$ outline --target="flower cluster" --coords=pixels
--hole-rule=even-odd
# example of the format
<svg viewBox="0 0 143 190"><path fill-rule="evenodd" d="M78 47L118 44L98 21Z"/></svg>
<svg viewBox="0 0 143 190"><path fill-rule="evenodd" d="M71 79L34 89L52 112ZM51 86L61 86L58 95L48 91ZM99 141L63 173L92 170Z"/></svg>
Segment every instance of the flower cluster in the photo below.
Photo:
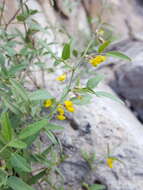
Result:
<svg viewBox="0 0 143 190"><path fill-rule="evenodd" d="M65 99L64 104L59 104L57 107L57 111L58 115L57 113L57 119L61 120L65 120L66 119L65 114L64 116L65 110L63 109L65 109L70 112L74 112L75 110L74 106L72 101L68 100L66 100ZM47 99L44 103L44 107L48 108L52 106L53 103L51 99Z"/></svg>
<svg viewBox="0 0 143 190"><path fill-rule="evenodd" d="M58 105L57 112L58 112L57 119L61 120L65 120L66 118L64 114L65 110L64 112L64 108L66 108L66 110L70 112L74 112L75 110L74 105L73 107L73 102L69 100L64 101L64 104L63 105L61 104Z"/></svg>
<svg viewBox="0 0 143 190"><path fill-rule="evenodd" d="M99 55L89 60L90 64L92 64L95 68L97 66L106 60L106 57L101 55Z"/></svg>
<svg viewBox="0 0 143 190"><path fill-rule="evenodd" d="M57 119L61 120L65 120L66 118L64 114L65 113L64 108L65 107L61 104L59 104L57 108L58 116L57 114Z"/></svg>
<svg viewBox="0 0 143 190"><path fill-rule="evenodd" d="M73 106L73 102L69 100L67 100L64 102L66 109L70 112L74 112L75 110Z"/></svg>

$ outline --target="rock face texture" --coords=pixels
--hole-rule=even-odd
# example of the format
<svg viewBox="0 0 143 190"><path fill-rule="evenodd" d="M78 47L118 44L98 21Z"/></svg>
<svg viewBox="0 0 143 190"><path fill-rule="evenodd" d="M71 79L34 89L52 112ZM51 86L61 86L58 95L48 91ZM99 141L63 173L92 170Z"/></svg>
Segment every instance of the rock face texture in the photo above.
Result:
<svg viewBox="0 0 143 190"><path fill-rule="evenodd" d="M142 0L121 0L123 1L117 0L108 0L104 1L94 0L86 0L84 1L87 8L87 10L90 16L94 17L92 18L97 18L97 17L101 18L103 22L107 23L113 27L112 30L122 38L127 38L129 35L130 37L130 31L131 29L134 34L143 30L143 26L142 19L143 11L142 7L143 5ZM93 28L96 28L98 22L95 21L93 24Z"/></svg>
<svg viewBox="0 0 143 190"><path fill-rule="evenodd" d="M130 101L132 107L138 114L138 115L143 122L143 83L141 82L143 78L142 77L143 70L143 66L141 61L135 61L131 64L129 64L121 66L120 69L118 69L116 73L117 75L117 80L119 92L124 98Z"/></svg>
<svg viewBox="0 0 143 190"><path fill-rule="evenodd" d="M120 66L115 66L115 69L116 81L114 84L115 90L123 97L130 102L132 108L136 113L140 120L141 119L143 121L143 76L143 52L142 54L143 49L142 46L143 42L130 42L123 47L125 48L121 48L121 51L126 51L127 54L131 57L132 57L132 62L125 63L124 61Z"/></svg>
<svg viewBox="0 0 143 190"><path fill-rule="evenodd" d="M73 189L78 189L81 187L80 183L85 182L91 184L98 182L105 185L108 190L133 190L142 189L143 182L142 181L142 173L143 169L141 165L143 160L142 155L143 147L142 149L143 142L142 140L143 130L142 126L132 114L125 106L107 99L98 98L94 97L93 101L90 105L76 108L76 113L72 117L73 122L70 121L65 123L65 130L60 138L64 148L65 152L68 156L67 160L61 165L61 170L66 180L66 185L68 186L72 185ZM83 159L81 155L81 150L90 154L95 153L96 155L96 159L93 163L93 169L91 170L88 165ZM111 156L118 158L122 162L115 162L113 169L108 168L106 164L107 150L108 144L110 148ZM106 86L102 86L101 88L107 91L113 92ZM77 130L73 129L76 122Z"/></svg>

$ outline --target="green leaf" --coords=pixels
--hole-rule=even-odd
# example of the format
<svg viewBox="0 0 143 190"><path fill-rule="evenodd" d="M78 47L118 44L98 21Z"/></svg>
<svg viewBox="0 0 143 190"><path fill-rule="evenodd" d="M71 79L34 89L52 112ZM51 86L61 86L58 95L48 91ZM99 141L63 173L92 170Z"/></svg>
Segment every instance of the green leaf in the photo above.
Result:
<svg viewBox="0 0 143 190"><path fill-rule="evenodd" d="M66 59L70 58L70 44L68 44L66 43L63 48L62 55L62 59L64 60L68 60Z"/></svg>
<svg viewBox="0 0 143 190"><path fill-rule="evenodd" d="M27 147L27 143L26 145L23 141L17 140L12 141L9 145L9 147L13 147L19 149L25 149Z"/></svg>
<svg viewBox="0 0 143 190"><path fill-rule="evenodd" d="M29 94L29 98L31 101L34 100L42 100L51 99L52 98L51 94L46 90L44 89L41 89L37 90Z"/></svg>
<svg viewBox="0 0 143 190"><path fill-rule="evenodd" d="M26 91L20 83L20 82L17 81L13 79L10 79L10 82L18 95L24 99L22 100L28 101L28 96Z"/></svg>
<svg viewBox="0 0 143 190"><path fill-rule="evenodd" d="M53 144L58 144L58 142L56 138L51 131L47 130L46 133L48 137Z"/></svg>
<svg viewBox="0 0 143 190"><path fill-rule="evenodd" d="M48 124L48 120L46 119L42 119L44 120L41 120L32 124L28 125L28 127L24 128L19 135L19 139L25 139L26 138L34 135L38 132L43 128L47 126Z"/></svg>
<svg viewBox="0 0 143 190"><path fill-rule="evenodd" d="M26 15L22 14L20 14L16 17L18 21L25 21L26 19Z"/></svg>
<svg viewBox="0 0 143 190"><path fill-rule="evenodd" d="M9 159L11 155L11 151L8 150L10 149L7 149L3 150L0 154L0 159L4 160L8 160ZM3 149L3 148L5 145L3 142L1 135L0 138L0 150Z"/></svg>
<svg viewBox="0 0 143 190"><path fill-rule="evenodd" d="M38 13L38 10L34 9L29 9L28 11L29 15L34 15Z"/></svg>
<svg viewBox="0 0 143 190"><path fill-rule="evenodd" d="M97 86L104 78L104 76L102 75L97 74L96 76L88 80L87 84L87 88L92 89L96 87L97 87Z"/></svg>
<svg viewBox="0 0 143 190"><path fill-rule="evenodd" d="M65 128L63 127L52 123L48 123L48 124L45 128L45 130L63 130Z"/></svg>
<svg viewBox="0 0 143 190"><path fill-rule="evenodd" d="M7 108L12 112L18 115L19 113L20 115L20 111L16 104L11 103L9 100L3 97L2 96L2 100Z"/></svg>
<svg viewBox="0 0 143 190"><path fill-rule="evenodd" d="M16 153L12 155L10 159L10 162L13 168L16 168L23 172L29 172L27 173L31 172L31 168L29 163L28 163L26 159L18 154L17 155Z"/></svg>
<svg viewBox="0 0 143 190"><path fill-rule="evenodd" d="M16 55L16 51L12 48L7 46L5 48L7 52L8 56L10 56L11 57Z"/></svg>
<svg viewBox="0 0 143 190"><path fill-rule="evenodd" d="M27 67L27 64L21 64L19 65L11 65L13 66L9 69L9 73L12 75L14 75L14 74L23 70Z"/></svg>
<svg viewBox="0 0 143 190"><path fill-rule="evenodd" d="M75 87L74 92L81 93L81 94L84 93L90 93L91 91L87 88L76 88Z"/></svg>
<svg viewBox="0 0 143 190"><path fill-rule="evenodd" d="M46 170L44 170L40 172L34 176L33 176L28 180L29 184L36 184L40 178L41 179L45 174L46 176Z"/></svg>
<svg viewBox="0 0 143 190"><path fill-rule="evenodd" d="M18 15L17 15L16 19L17 17L17 20L22 22L26 20L29 16L36 14L38 11L36 10L29 9L24 12ZM27 8L28 8L28 7L27 6Z"/></svg>
<svg viewBox="0 0 143 190"><path fill-rule="evenodd" d="M5 60L4 56L0 53L0 64L4 65L5 61Z"/></svg>
<svg viewBox="0 0 143 190"><path fill-rule="evenodd" d="M79 105L84 105L89 104L92 98L90 95L84 95L86 96L81 96L81 98L76 98L78 97L74 98L71 99L74 104Z"/></svg>
<svg viewBox="0 0 143 190"><path fill-rule="evenodd" d="M0 187L3 187L1 186L6 185L7 177L7 176L6 172L1 169L0 170Z"/></svg>
<svg viewBox="0 0 143 190"><path fill-rule="evenodd" d="M98 53L102 53L109 45L111 42L112 41L107 41L105 42L99 46L98 51Z"/></svg>
<svg viewBox="0 0 143 190"><path fill-rule="evenodd" d="M35 143L34 142L37 138L39 135L39 131L34 135L27 137L29 138L24 139L24 140L27 145L27 147L29 147L33 144L31 143Z"/></svg>
<svg viewBox="0 0 143 190"><path fill-rule="evenodd" d="M105 54L108 56L116 57L119 58L124 59L130 61L131 61L131 58L124 54L120 52L114 51L110 51Z"/></svg>
<svg viewBox="0 0 143 190"><path fill-rule="evenodd" d="M104 190L106 187L103 185L97 184L92 185L89 189L90 190Z"/></svg>
<svg viewBox="0 0 143 190"><path fill-rule="evenodd" d="M7 181L7 185L10 187L14 190L34 190L34 188L25 183L23 180L17 177L13 176L9 177Z"/></svg>
<svg viewBox="0 0 143 190"><path fill-rule="evenodd" d="M97 91L93 93L95 94L95 95L99 97L106 97L118 102L123 103L118 97L111 94L107 92L101 91Z"/></svg>
<svg viewBox="0 0 143 190"><path fill-rule="evenodd" d="M3 112L0 119L1 127L1 134L5 141L7 142L11 141L11 140L13 136L13 132L10 120L9 121L9 116L7 112Z"/></svg>

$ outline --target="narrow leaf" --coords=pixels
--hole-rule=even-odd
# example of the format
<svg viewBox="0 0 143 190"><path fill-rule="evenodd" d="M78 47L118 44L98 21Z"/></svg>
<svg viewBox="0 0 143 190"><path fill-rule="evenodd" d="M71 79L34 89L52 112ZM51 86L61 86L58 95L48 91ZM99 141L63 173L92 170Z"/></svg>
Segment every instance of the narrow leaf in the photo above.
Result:
<svg viewBox="0 0 143 190"><path fill-rule="evenodd" d="M1 116L0 121L2 127L1 128L1 134L5 141L7 142L11 141L13 133L13 132L10 120L9 121L9 116L7 112L3 112Z"/></svg>
<svg viewBox="0 0 143 190"><path fill-rule="evenodd" d="M76 97L78 98L73 98L71 99L74 104L79 105L84 105L89 104L92 98L90 95L86 95L84 96L79 97L81 98Z"/></svg>
<svg viewBox="0 0 143 190"><path fill-rule="evenodd" d="M3 97L2 96L2 100L7 108L12 112L18 115L19 113L20 115L20 111L19 108L15 105L17 104L12 104L9 100Z"/></svg>
<svg viewBox="0 0 143 190"><path fill-rule="evenodd" d="M15 49L7 46L5 48L7 52L8 56L10 56L11 57L16 55L16 51L14 50Z"/></svg>
<svg viewBox="0 0 143 190"><path fill-rule="evenodd" d="M89 93L90 92L89 88L76 88L75 87L74 92L82 93L80 94L85 93Z"/></svg>
<svg viewBox="0 0 143 190"><path fill-rule="evenodd" d="M53 144L58 144L58 141L57 140L51 131L47 130L46 133L48 137Z"/></svg>
<svg viewBox="0 0 143 190"><path fill-rule="evenodd" d="M1 169L0 170L0 187L3 187L1 186L6 185L7 177L7 175L5 171Z"/></svg>
<svg viewBox="0 0 143 190"><path fill-rule="evenodd" d="M17 155L16 153L12 155L10 159L10 164L11 162L12 167L19 169L20 171L27 172L31 172L31 169L29 164L28 164L26 159L18 154Z"/></svg>
<svg viewBox="0 0 143 190"><path fill-rule="evenodd" d="M105 42L99 46L98 51L98 53L102 53L109 45L111 42L112 41L107 41Z"/></svg>
<svg viewBox="0 0 143 190"><path fill-rule="evenodd" d="M26 145L23 141L17 140L12 141L9 145L9 147L13 147L19 149L25 149L27 147L27 143Z"/></svg>
<svg viewBox="0 0 143 190"><path fill-rule="evenodd" d="M65 128L63 127L52 123L48 123L48 124L45 128L45 130L63 130Z"/></svg>
<svg viewBox="0 0 143 190"><path fill-rule="evenodd" d="M8 178L7 185L13 189L14 190L33 190L35 189L24 182L24 181L17 177L13 176L12 176Z"/></svg>
<svg viewBox="0 0 143 190"><path fill-rule="evenodd" d="M34 176L33 176L28 180L29 182L29 184L36 184L40 178L41 179L45 174L46 176L46 170L44 170L40 172Z"/></svg>
<svg viewBox="0 0 143 190"><path fill-rule="evenodd" d="M97 74L96 76L88 80L87 84L87 88L92 89L96 87L97 87L97 86L104 78L104 76L102 75Z"/></svg>
<svg viewBox="0 0 143 190"><path fill-rule="evenodd" d="M26 101L28 100L27 92L26 91L19 82L13 79L10 80L10 81L12 85L17 93L18 94Z"/></svg>
<svg viewBox="0 0 143 190"><path fill-rule="evenodd" d="M23 129L19 135L19 139L25 139L26 138L34 135L38 132L43 128L47 126L48 122L48 120L46 119L42 119L44 120L41 120L32 124L31 124L27 127Z"/></svg>
<svg viewBox="0 0 143 190"><path fill-rule="evenodd" d="M5 61L5 60L4 56L0 53L0 64L4 65Z"/></svg>
<svg viewBox="0 0 143 190"><path fill-rule="evenodd" d="M13 66L9 69L9 73L12 75L25 69L27 66L26 64L21 64L19 65L11 65Z"/></svg>
<svg viewBox="0 0 143 190"><path fill-rule="evenodd" d="M131 61L131 58L124 54L120 52L114 51L109 51L111 52L107 52L106 55L109 56L115 57L123 59L130 61Z"/></svg>
<svg viewBox="0 0 143 190"><path fill-rule="evenodd" d="M123 103L118 97L111 94L107 92L102 91L98 91L94 93L96 96L101 97L106 97L118 102Z"/></svg>
<svg viewBox="0 0 143 190"><path fill-rule="evenodd" d="M29 99L32 100L42 100L51 99L52 97L50 93L46 90L44 89L39 89L41 90L37 90L29 94Z"/></svg>
<svg viewBox="0 0 143 190"><path fill-rule="evenodd" d="M70 44L67 44L67 42L64 46L62 53L62 59L64 60L68 60L66 59L70 58Z"/></svg>

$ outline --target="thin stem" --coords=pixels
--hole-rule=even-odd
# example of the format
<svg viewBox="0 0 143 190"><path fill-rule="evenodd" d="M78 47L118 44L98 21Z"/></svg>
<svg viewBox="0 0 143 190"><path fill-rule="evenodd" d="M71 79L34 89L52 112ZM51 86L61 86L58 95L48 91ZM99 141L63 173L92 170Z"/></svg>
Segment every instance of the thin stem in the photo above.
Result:
<svg viewBox="0 0 143 190"><path fill-rule="evenodd" d="M3 0L1 12L0 17L0 26L2 23L3 16L5 5L5 0Z"/></svg>
<svg viewBox="0 0 143 190"><path fill-rule="evenodd" d="M38 89L41 87L37 84L36 79L33 78L31 74L27 72L27 75L28 77L32 82L37 89Z"/></svg>
<svg viewBox="0 0 143 190"><path fill-rule="evenodd" d="M89 49L93 42L93 37L89 42L86 49L85 49L83 54L82 57L86 57L85 56L87 53Z"/></svg>
<svg viewBox="0 0 143 190"><path fill-rule="evenodd" d="M8 27L15 18L19 12L20 11L20 7L10 19L8 22L5 26L5 30L7 30Z"/></svg>
<svg viewBox="0 0 143 190"><path fill-rule="evenodd" d="M62 95L59 101L58 101L53 109L49 115L48 118L49 121L52 119L53 115L55 112L57 108L59 103L63 101L70 91L71 86L73 79L75 71L75 69L73 69L71 75L70 82L69 80L69 85L67 86L67 90L65 94Z"/></svg>
<svg viewBox="0 0 143 190"><path fill-rule="evenodd" d="M22 12L23 13L24 13L24 9L23 4L24 6L23 0L21 0L20 3L21 8ZM24 20L23 23L26 35L27 35L27 29L26 22Z"/></svg>

